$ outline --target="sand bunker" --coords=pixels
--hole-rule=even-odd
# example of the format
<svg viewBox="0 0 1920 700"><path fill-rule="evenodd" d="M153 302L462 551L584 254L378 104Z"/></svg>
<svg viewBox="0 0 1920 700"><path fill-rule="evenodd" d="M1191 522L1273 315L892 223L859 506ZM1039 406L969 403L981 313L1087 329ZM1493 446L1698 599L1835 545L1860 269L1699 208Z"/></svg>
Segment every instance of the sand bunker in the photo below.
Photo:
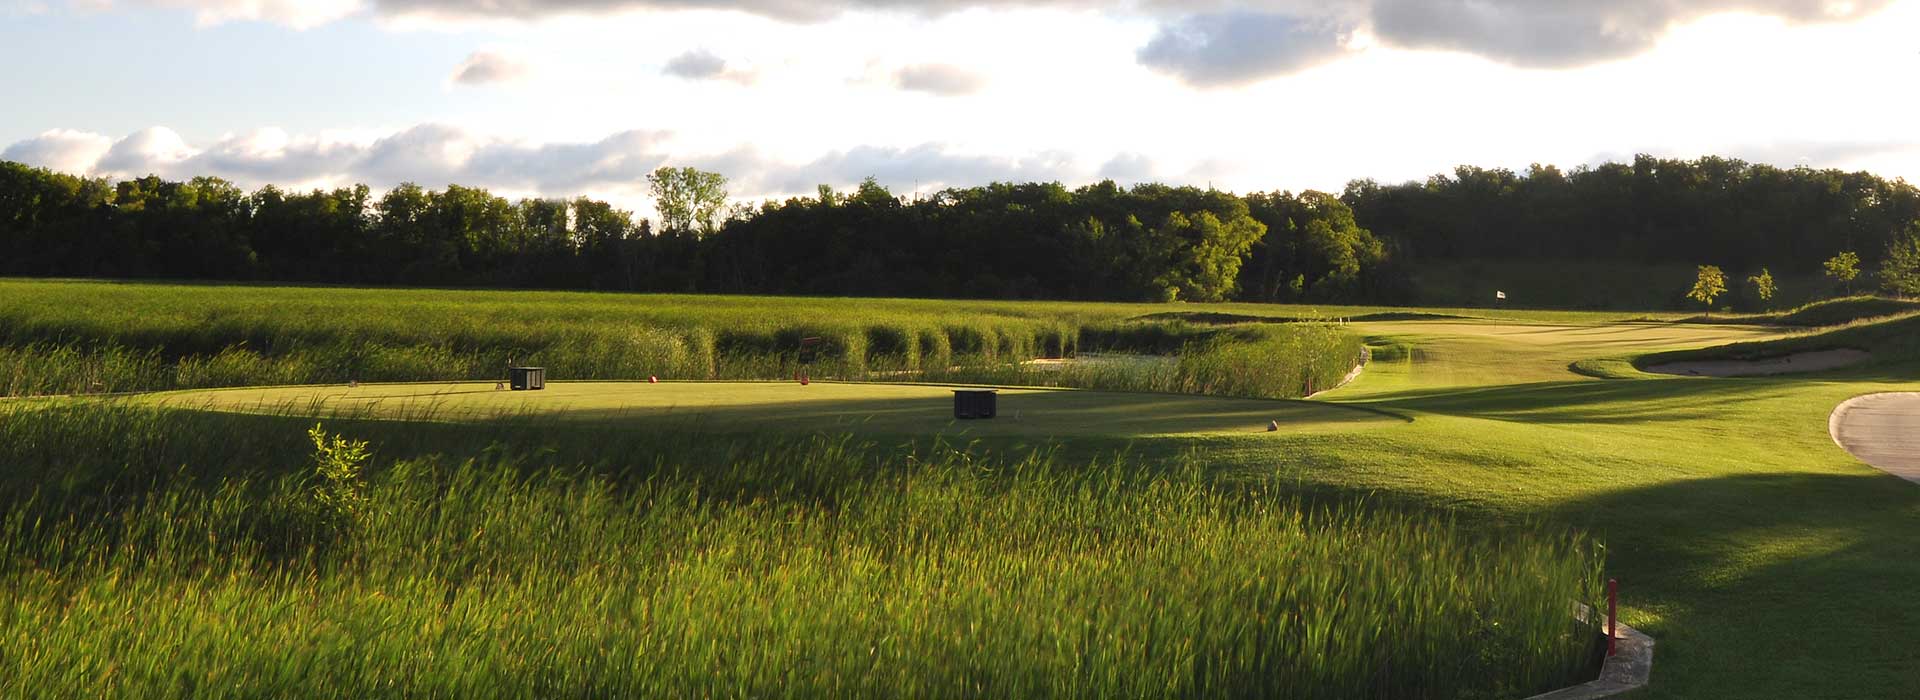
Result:
<svg viewBox="0 0 1920 700"><path fill-rule="evenodd" d="M1722 377L1763 376L1831 370L1861 363L1871 358L1871 353L1852 349L1840 349L1797 353L1785 356L1758 360L1721 360L1676 362L1653 365L1644 368L1645 372L1678 375Z"/></svg>
<svg viewBox="0 0 1920 700"><path fill-rule="evenodd" d="M1871 394L1854 398L1842 403L1831 415L1829 423L1830 435L1846 451L1870 465L1913 482L1920 483L1920 392Z"/></svg>

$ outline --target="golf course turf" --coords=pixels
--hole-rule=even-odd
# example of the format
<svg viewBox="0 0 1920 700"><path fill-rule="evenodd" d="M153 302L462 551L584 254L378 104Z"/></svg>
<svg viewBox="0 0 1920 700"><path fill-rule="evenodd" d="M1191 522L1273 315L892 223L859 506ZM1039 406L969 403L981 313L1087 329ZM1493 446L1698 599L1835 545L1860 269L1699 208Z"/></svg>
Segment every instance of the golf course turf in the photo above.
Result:
<svg viewBox="0 0 1920 700"><path fill-rule="evenodd" d="M1920 692L1920 651L1906 643L1920 626L1920 608L1906 592L1920 576L1920 489L1869 467L1843 452L1827 435L1827 415L1836 405L1857 394L1915 388L1920 365L1910 359L1808 375L1744 378L1655 377L1600 381L1568 371L1572 362L1782 337L1778 328L1729 324L1527 322L1461 319L1355 322L1363 335L1412 346L1407 357L1375 362L1352 384L1304 403L1072 391L1007 391L998 420L952 422L947 387L832 383L552 383L546 392L495 392L491 384L300 387L168 393L149 399L226 410L284 411L303 402L322 413L376 406L407 393L415 408L565 407L571 417L644 421L670 417L715 427L896 433L961 429L981 438L1054 435L1087 452L1125 448L1139 455L1170 457L1199 449L1220 473L1283 477L1307 490L1448 508L1493 522L1547 519L1584 527L1609 546L1609 573L1623 581L1623 618L1661 643L1653 685L1640 697L1898 697ZM1263 433L1267 415L1283 426L1279 435Z"/></svg>
<svg viewBox="0 0 1920 700"><path fill-rule="evenodd" d="M233 411L448 420L520 416L546 416L568 421L681 420L685 426L722 431L829 431L838 429L880 434L1057 437L1100 435L1222 435L1267 432L1272 421L1288 432L1323 432L1404 422L1384 412L1314 402L1040 388L1002 388L997 420L954 420L950 385L833 382L621 382L555 382L540 391L499 391L494 383L406 384L254 388L158 393L143 399L168 406Z"/></svg>
<svg viewBox="0 0 1920 700"><path fill-rule="evenodd" d="M1863 364L1807 374L1758 377L1663 376L1640 372L1633 363L1654 355L1710 360L1721 345L1760 357L1772 346L1795 352L1835 348L1817 333L1715 317L1711 323L1628 320L1601 314L1502 312L1494 319L1353 311L1349 329L1384 349L1353 383L1303 402L1065 390L1005 389L995 421L953 421L948 386L841 382L573 382L555 375L544 392L496 391L492 383L367 384L184 391L105 400L235 412L452 421L507 415L551 416L555 421L759 433L848 433L879 436L963 435L988 447L1031 445L1057 438L1060 458L1069 462L1123 451L1139 463L1196 459L1217 479L1280 484L1308 496L1442 511L1489 530L1539 523L1578 528L1606 546L1606 575L1620 579L1623 620L1659 641L1652 685L1633 698L1920 697L1920 603L1909 592L1920 575L1920 487L1867 466L1834 444L1827 421L1836 406L1857 395L1920 390L1920 362L1911 340L1912 318L1859 321L1829 334L1873 357ZM1195 311L1250 319L1306 316L1299 306L1193 305Z"/></svg>
<svg viewBox="0 0 1920 700"><path fill-rule="evenodd" d="M1368 492L1488 514L1495 519L1543 517L1581 524L1608 545L1609 574L1622 580L1623 619L1659 641L1652 686L1633 697L1687 698L1812 697L1845 698L1913 697L1920 692L1920 608L1909 592L1920 576L1920 488L1862 464L1839 448L1828 435L1827 415L1840 403L1859 394L1915 388L1920 358L1878 352L1876 364L1814 374L1747 378L1654 377L1595 380L1566 371L1575 355L1622 356L1767 338L1772 329L1682 324L1617 324L1531 328L1499 324L1367 324L1361 330L1412 344L1416 351L1400 362L1376 362L1358 382L1325 398L1386 408L1414 419L1401 429L1325 439L1285 438L1277 445L1220 450L1216 456L1245 470L1262 471L1289 464L1299 481L1339 492Z"/></svg>

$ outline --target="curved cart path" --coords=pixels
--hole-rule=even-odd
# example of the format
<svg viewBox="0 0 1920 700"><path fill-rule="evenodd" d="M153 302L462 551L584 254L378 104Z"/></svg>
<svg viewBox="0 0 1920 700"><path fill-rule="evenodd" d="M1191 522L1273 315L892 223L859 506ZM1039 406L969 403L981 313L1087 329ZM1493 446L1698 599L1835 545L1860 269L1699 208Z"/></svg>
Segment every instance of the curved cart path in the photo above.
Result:
<svg viewBox="0 0 1920 700"><path fill-rule="evenodd" d="M1856 457L1874 467L1916 483L1920 483L1920 391L1863 395L1844 402L1833 411L1829 423L1830 433L1837 444Z"/></svg>

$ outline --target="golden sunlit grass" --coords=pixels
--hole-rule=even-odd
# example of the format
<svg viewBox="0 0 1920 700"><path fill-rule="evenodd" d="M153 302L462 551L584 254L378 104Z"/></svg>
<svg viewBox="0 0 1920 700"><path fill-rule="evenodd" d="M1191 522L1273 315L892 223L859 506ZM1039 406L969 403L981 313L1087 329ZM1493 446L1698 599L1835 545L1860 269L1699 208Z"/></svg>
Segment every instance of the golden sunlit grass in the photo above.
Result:
<svg viewBox="0 0 1920 700"><path fill-rule="evenodd" d="M1912 318L1858 319L1884 303L1846 305L1698 324L1573 313L1313 309L1374 346L1375 361L1355 383L1306 402L1213 403L1222 397L1009 391L1002 406L1053 396L1072 419L1040 431L950 422L944 389L832 383L711 386L705 418L647 411L628 396L500 396L499 401L607 402L569 416L540 404L502 420L403 422L291 403L345 387L268 389L294 416L166 410L67 399L0 402L0 480L9 599L1 618L0 695L297 694L300 687L331 695L756 695L777 694L1051 696L1512 697L1563 665L1564 606L1604 576L1621 578L1625 619L1659 639L1658 671L1646 697L1905 697L1920 693L1920 662L1906 649L1917 607L1901 581L1920 579L1920 489L1859 464L1826 435L1827 413L1854 394L1920 389ZM81 293L69 320L55 306L35 306L35 339L68 322L100 338L119 326L84 326L87 313L142 329L136 314L159 313L155 338L191 337L195 304L219 310L225 329L274 327L271 314L236 303L235 289L292 305L289 339L336 328L420 338L468 323L502 325L512 338L574 333L595 313L798 316L854 301L745 298L165 287L163 309L121 291ZM1252 305L1145 306L859 300L894 319L1079 319L1080 341L1125 330L1140 347L1182 347L1212 322L1308 317L1307 308ZM1775 353L1841 344L1873 352L1872 363L1812 375L1733 379L1654 377L1632 369L1637 358L1696 348L1700 357ZM316 414L335 432L371 441L367 516L348 529L314 526L311 428ZM1232 405L1302 411L1277 434L1204 429ZM1807 333L1780 327L1793 314L1840 318L1849 326ZM827 388L847 393L813 405L763 393ZM435 321L476 301L484 321ZM393 317L364 321L351 312L372 299ZM869 445L815 434L860 433Z"/></svg>
<svg viewBox="0 0 1920 700"><path fill-rule="evenodd" d="M13 411L0 424L0 460L9 465L6 516L0 523L0 693L8 697L530 697L946 697L1503 697L1565 684L1589 657L1593 627L1569 616L1570 603L1599 594L1599 550L1566 528L1526 526L1489 531L1417 511L1299 502L1280 480L1215 479L1198 457L1148 464L1125 458L1066 461L1044 450L997 453L936 443L902 451L827 437L703 438L537 422L500 424L341 423L316 461L301 418L170 411L89 402ZM373 455L364 474L352 463L356 439L368 439Z"/></svg>

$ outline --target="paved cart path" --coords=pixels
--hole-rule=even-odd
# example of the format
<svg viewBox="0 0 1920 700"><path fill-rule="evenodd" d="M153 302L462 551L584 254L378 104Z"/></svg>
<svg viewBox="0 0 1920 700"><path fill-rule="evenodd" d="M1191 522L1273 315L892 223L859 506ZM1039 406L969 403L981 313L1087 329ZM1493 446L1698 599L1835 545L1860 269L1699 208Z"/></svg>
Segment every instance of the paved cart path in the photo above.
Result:
<svg viewBox="0 0 1920 700"><path fill-rule="evenodd" d="M1920 483L1920 392L1870 394L1857 397L1842 403L1832 414L1829 423L1830 434L1840 446L1869 465L1916 483Z"/></svg>

